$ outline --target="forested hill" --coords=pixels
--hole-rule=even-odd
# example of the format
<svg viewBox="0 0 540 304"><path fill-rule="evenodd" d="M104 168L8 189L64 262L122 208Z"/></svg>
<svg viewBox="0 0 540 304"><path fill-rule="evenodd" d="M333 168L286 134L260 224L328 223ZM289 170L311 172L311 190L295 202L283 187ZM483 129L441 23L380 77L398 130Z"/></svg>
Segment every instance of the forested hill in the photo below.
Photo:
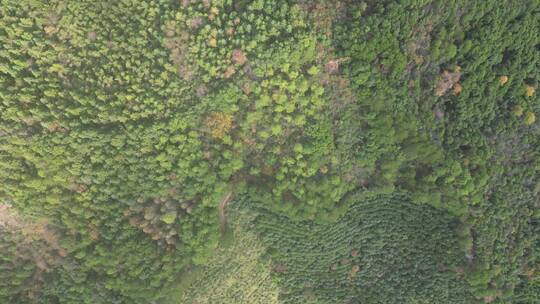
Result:
<svg viewBox="0 0 540 304"><path fill-rule="evenodd" d="M176 304L191 303L501 303L540 304L540 128L535 116L540 115L540 0L501 1L481 0L310 0L1 0L0 5L0 303Z"/></svg>

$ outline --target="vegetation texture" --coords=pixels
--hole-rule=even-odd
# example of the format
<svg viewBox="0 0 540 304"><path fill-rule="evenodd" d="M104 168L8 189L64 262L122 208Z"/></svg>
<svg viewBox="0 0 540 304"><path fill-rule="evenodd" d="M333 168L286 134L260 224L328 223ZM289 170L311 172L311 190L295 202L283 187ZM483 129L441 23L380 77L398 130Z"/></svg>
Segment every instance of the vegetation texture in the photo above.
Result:
<svg viewBox="0 0 540 304"><path fill-rule="evenodd" d="M0 303L87 304L208 303L540 303L540 128L535 116L540 115L540 1L402 0L355 1L301 0L6 0L0 1Z"/></svg>

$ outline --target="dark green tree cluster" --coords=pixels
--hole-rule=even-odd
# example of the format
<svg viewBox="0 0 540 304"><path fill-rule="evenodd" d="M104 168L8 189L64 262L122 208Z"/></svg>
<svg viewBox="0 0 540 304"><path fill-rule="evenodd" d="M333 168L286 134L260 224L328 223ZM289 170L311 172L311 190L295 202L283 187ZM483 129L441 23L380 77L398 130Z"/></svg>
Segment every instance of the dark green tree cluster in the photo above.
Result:
<svg viewBox="0 0 540 304"><path fill-rule="evenodd" d="M401 194L385 195L362 195L356 194L347 198L352 205L337 222L329 224L315 224L311 221L294 221L284 216L270 211L260 204L258 208L251 202L236 202L234 209L252 208L251 212L257 214L248 226L260 234L264 243L269 247L267 258L272 261L272 270L280 287L280 303L473 303L473 296L468 290L464 274L465 256L460 248L455 226L457 222L447 212L411 203L409 198Z"/></svg>
<svg viewBox="0 0 540 304"><path fill-rule="evenodd" d="M346 120L354 128L364 131L361 137L377 150L360 149L357 154L361 159L374 158L371 174L374 185L408 190L415 201L448 210L462 221L459 228L470 262L467 273L476 297L484 301L505 303L512 302L515 286L535 280L538 248L537 225L534 215L538 209L538 173L539 131L534 119L540 104L535 90L539 77L539 38L536 34L540 22L537 1L524 1L505 6L495 1L403 1L399 3L381 1L353 4L341 22L336 23L337 47L342 55L352 58L345 68L358 97L357 112L365 113L365 120Z"/></svg>

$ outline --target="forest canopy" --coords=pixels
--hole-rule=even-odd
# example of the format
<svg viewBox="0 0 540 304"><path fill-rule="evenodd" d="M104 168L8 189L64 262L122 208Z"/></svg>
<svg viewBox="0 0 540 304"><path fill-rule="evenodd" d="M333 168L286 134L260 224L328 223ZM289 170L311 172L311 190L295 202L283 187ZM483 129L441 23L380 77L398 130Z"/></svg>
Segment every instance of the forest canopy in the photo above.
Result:
<svg viewBox="0 0 540 304"><path fill-rule="evenodd" d="M503 303L540 304L540 126L535 116L540 115L540 1L402 0L355 1L303 0L4 0L0 2L0 303L178 304L189 303Z"/></svg>

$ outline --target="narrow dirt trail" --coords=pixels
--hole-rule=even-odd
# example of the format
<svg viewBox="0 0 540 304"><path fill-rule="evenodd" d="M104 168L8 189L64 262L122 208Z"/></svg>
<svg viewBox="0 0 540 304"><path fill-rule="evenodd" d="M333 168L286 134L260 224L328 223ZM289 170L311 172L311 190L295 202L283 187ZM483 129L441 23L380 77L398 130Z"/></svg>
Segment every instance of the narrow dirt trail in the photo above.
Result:
<svg viewBox="0 0 540 304"><path fill-rule="evenodd" d="M220 202L218 208L219 213L220 227L222 232L225 232L227 224L227 222L225 214L225 208L232 198L233 196L233 191L229 191L223 198Z"/></svg>

